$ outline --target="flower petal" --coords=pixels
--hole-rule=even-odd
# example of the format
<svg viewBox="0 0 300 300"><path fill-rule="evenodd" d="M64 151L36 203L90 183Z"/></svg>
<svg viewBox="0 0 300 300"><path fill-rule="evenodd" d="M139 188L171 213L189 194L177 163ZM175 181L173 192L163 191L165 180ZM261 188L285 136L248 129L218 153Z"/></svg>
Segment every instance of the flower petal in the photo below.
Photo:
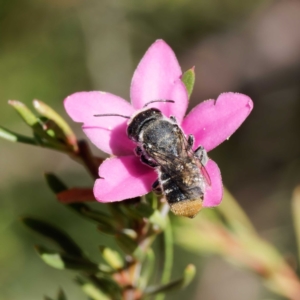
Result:
<svg viewBox="0 0 300 300"><path fill-rule="evenodd" d="M250 113L253 107L253 102L248 96L237 93L224 93L219 96L217 100L208 100L201 103L192 110L183 121L182 126L186 134L193 134L195 138L195 147L202 146L208 151L210 151L232 135L243 122Z"/></svg>
<svg viewBox="0 0 300 300"><path fill-rule="evenodd" d="M65 108L70 117L76 122L80 122L84 123L83 128L84 131L92 142L103 151L110 154L119 155L126 155L131 154L134 148L134 144L129 140L126 133L127 123L127 119L115 116L107 117L95 117L96 114L119 114L127 116L131 116L134 111L133 107L128 102L121 98L112 94L98 91L93 91L91 92L80 92L73 94L66 98L64 102Z"/></svg>
<svg viewBox="0 0 300 300"><path fill-rule="evenodd" d="M141 196L151 191L153 182L157 179L157 175L155 171L147 166L141 163L138 158L132 155L133 156L126 156L118 158L110 158L105 160L99 168L99 173L100 179L96 180L94 187L94 195L99 202L113 202L136 197Z"/></svg>
<svg viewBox="0 0 300 300"><path fill-rule="evenodd" d="M132 104L136 109L140 109L144 107L144 105L150 101L163 99L174 100L176 103L159 103L151 104L151 107L155 107L159 109L167 116L173 115L177 117L178 121L181 122L187 108L188 102L188 95L185 87L180 78L182 73L176 57L172 49L162 40L158 40L152 44L140 62L133 76L131 87L131 98Z"/></svg>
<svg viewBox="0 0 300 300"><path fill-rule="evenodd" d="M223 188L221 174L219 169L217 165L213 160L209 159L209 160L205 167L210 177L211 183L211 185L207 187L204 196L203 207L211 207L219 205L222 200L223 194Z"/></svg>

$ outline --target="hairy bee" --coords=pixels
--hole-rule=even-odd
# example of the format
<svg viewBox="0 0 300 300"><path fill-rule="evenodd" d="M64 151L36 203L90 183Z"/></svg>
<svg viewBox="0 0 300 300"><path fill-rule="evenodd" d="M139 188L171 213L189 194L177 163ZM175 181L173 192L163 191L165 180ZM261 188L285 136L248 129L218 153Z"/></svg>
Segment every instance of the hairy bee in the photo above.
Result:
<svg viewBox="0 0 300 300"><path fill-rule="evenodd" d="M165 117L159 109L153 108L149 108L138 112L137 114L130 118L127 129L127 134L130 139L134 141L137 145L135 152L142 162L158 171L158 180L153 183L153 190L164 194L172 212L177 215L184 216L191 218L195 217L202 207L204 192L207 186L210 185L210 179L204 167L208 159L206 152L202 146L193 151L194 138L192 134L186 138L182 130L173 116L169 118ZM174 102L170 100L155 100L151 102ZM114 114L106 114L106 116L122 116ZM95 115L99 117L105 115Z"/></svg>

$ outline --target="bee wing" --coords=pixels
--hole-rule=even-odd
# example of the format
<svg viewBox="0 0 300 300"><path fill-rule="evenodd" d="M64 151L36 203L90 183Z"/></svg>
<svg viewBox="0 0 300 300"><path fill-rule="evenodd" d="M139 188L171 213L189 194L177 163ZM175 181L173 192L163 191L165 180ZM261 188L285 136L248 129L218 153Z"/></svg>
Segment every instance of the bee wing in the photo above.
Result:
<svg viewBox="0 0 300 300"><path fill-rule="evenodd" d="M172 167L175 164L184 164L184 158L187 157L195 157L195 156L194 152L190 147L186 138L182 131L178 136L178 141L179 139L178 146L178 156L170 154L171 153L166 154L162 152L156 151L155 149L151 149L151 151L157 163L166 170L170 176L175 175L177 175L177 171ZM209 175L206 169L202 163L196 158L195 159L195 161L198 166L203 177L205 181L208 186L211 186L211 180Z"/></svg>
<svg viewBox="0 0 300 300"><path fill-rule="evenodd" d="M206 169L203 164L202 164L199 162L197 162L198 165L201 173L203 176L205 180L207 185L211 186L211 180L209 175Z"/></svg>
<svg viewBox="0 0 300 300"><path fill-rule="evenodd" d="M154 149L150 149L149 152L156 162L165 169L168 170L173 169L169 166L173 166L175 164L183 163L183 162L182 158L173 154L161 152Z"/></svg>
<svg viewBox="0 0 300 300"><path fill-rule="evenodd" d="M186 155L191 157L195 157L194 151L192 150L188 144L188 143L187 139L183 133L180 135L179 136L180 142L182 146L182 151L186 153ZM211 180L209 175L205 167L200 161L199 159L195 158L197 164L203 177L206 182L207 185L211 186Z"/></svg>

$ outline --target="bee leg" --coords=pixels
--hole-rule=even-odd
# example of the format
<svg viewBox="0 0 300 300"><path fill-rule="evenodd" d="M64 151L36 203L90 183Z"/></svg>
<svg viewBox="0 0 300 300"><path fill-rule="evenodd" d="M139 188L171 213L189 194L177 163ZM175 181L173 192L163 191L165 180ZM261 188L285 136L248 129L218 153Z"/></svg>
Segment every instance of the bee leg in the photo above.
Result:
<svg viewBox="0 0 300 300"><path fill-rule="evenodd" d="M147 158L143 153L140 157L141 162L153 168L157 167L158 165L155 161L151 160L148 158Z"/></svg>
<svg viewBox="0 0 300 300"><path fill-rule="evenodd" d="M157 179L152 185L152 191L153 191L158 194L161 194L162 192L162 188L161 188L159 180Z"/></svg>
<svg viewBox="0 0 300 300"><path fill-rule="evenodd" d="M170 116L170 120L177 124L177 120L175 116L171 115L173 116Z"/></svg>
<svg viewBox="0 0 300 300"><path fill-rule="evenodd" d="M187 140L189 148L190 149L193 147L195 139L193 135L189 134L191 135L188 135L188 139Z"/></svg>
<svg viewBox="0 0 300 300"><path fill-rule="evenodd" d="M141 156L143 151L141 147L137 146L134 150L136 156L140 157Z"/></svg>
<svg viewBox="0 0 300 300"><path fill-rule="evenodd" d="M195 151L194 153L196 157L197 158L198 158L202 165L205 166L207 164L208 160L208 156L206 151L203 146L199 146Z"/></svg>

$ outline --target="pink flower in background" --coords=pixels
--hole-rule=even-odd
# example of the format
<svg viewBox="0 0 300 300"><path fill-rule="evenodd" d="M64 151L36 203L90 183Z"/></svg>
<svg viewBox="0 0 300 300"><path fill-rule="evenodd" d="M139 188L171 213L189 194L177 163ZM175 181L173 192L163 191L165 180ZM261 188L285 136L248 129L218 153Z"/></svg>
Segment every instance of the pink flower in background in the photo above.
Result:
<svg viewBox="0 0 300 300"><path fill-rule="evenodd" d="M83 130L89 138L98 148L113 156L104 161L99 168L99 174L100 178L96 180L94 187L94 195L99 202L114 202L143 195L151 191L152 184L158 178L155 170L141 163L139 158L134 155L135 144L126 136L127 120L120 117L95 117L96 114L119 114L129 116L133 115L138 110L142 109L145 104L152 100L163 99L172 99L175 103L153 103L148 107L157 107L166 117L175 116L186 135L193 134L195 138L194 149L201 145L209 152L233 134L251 112L254 105L248 96L236 93L222 93L217 100L207 100L198 105L184 118L188 103L188 95L185 87L181 80L182 72L175 55L171 48L161 39L152 44L142 59L134 73L130 90L131 104L119 97L109 93L96 91L88 92L79 92L71 95L65 99L64 103L66 111L74 121L83 123ZM215 162L210 159L205 167L211 179L211 186L207 188L205 192L203 206L210 207L218 205L222 199L223 190L220 170Z"/></svg>

